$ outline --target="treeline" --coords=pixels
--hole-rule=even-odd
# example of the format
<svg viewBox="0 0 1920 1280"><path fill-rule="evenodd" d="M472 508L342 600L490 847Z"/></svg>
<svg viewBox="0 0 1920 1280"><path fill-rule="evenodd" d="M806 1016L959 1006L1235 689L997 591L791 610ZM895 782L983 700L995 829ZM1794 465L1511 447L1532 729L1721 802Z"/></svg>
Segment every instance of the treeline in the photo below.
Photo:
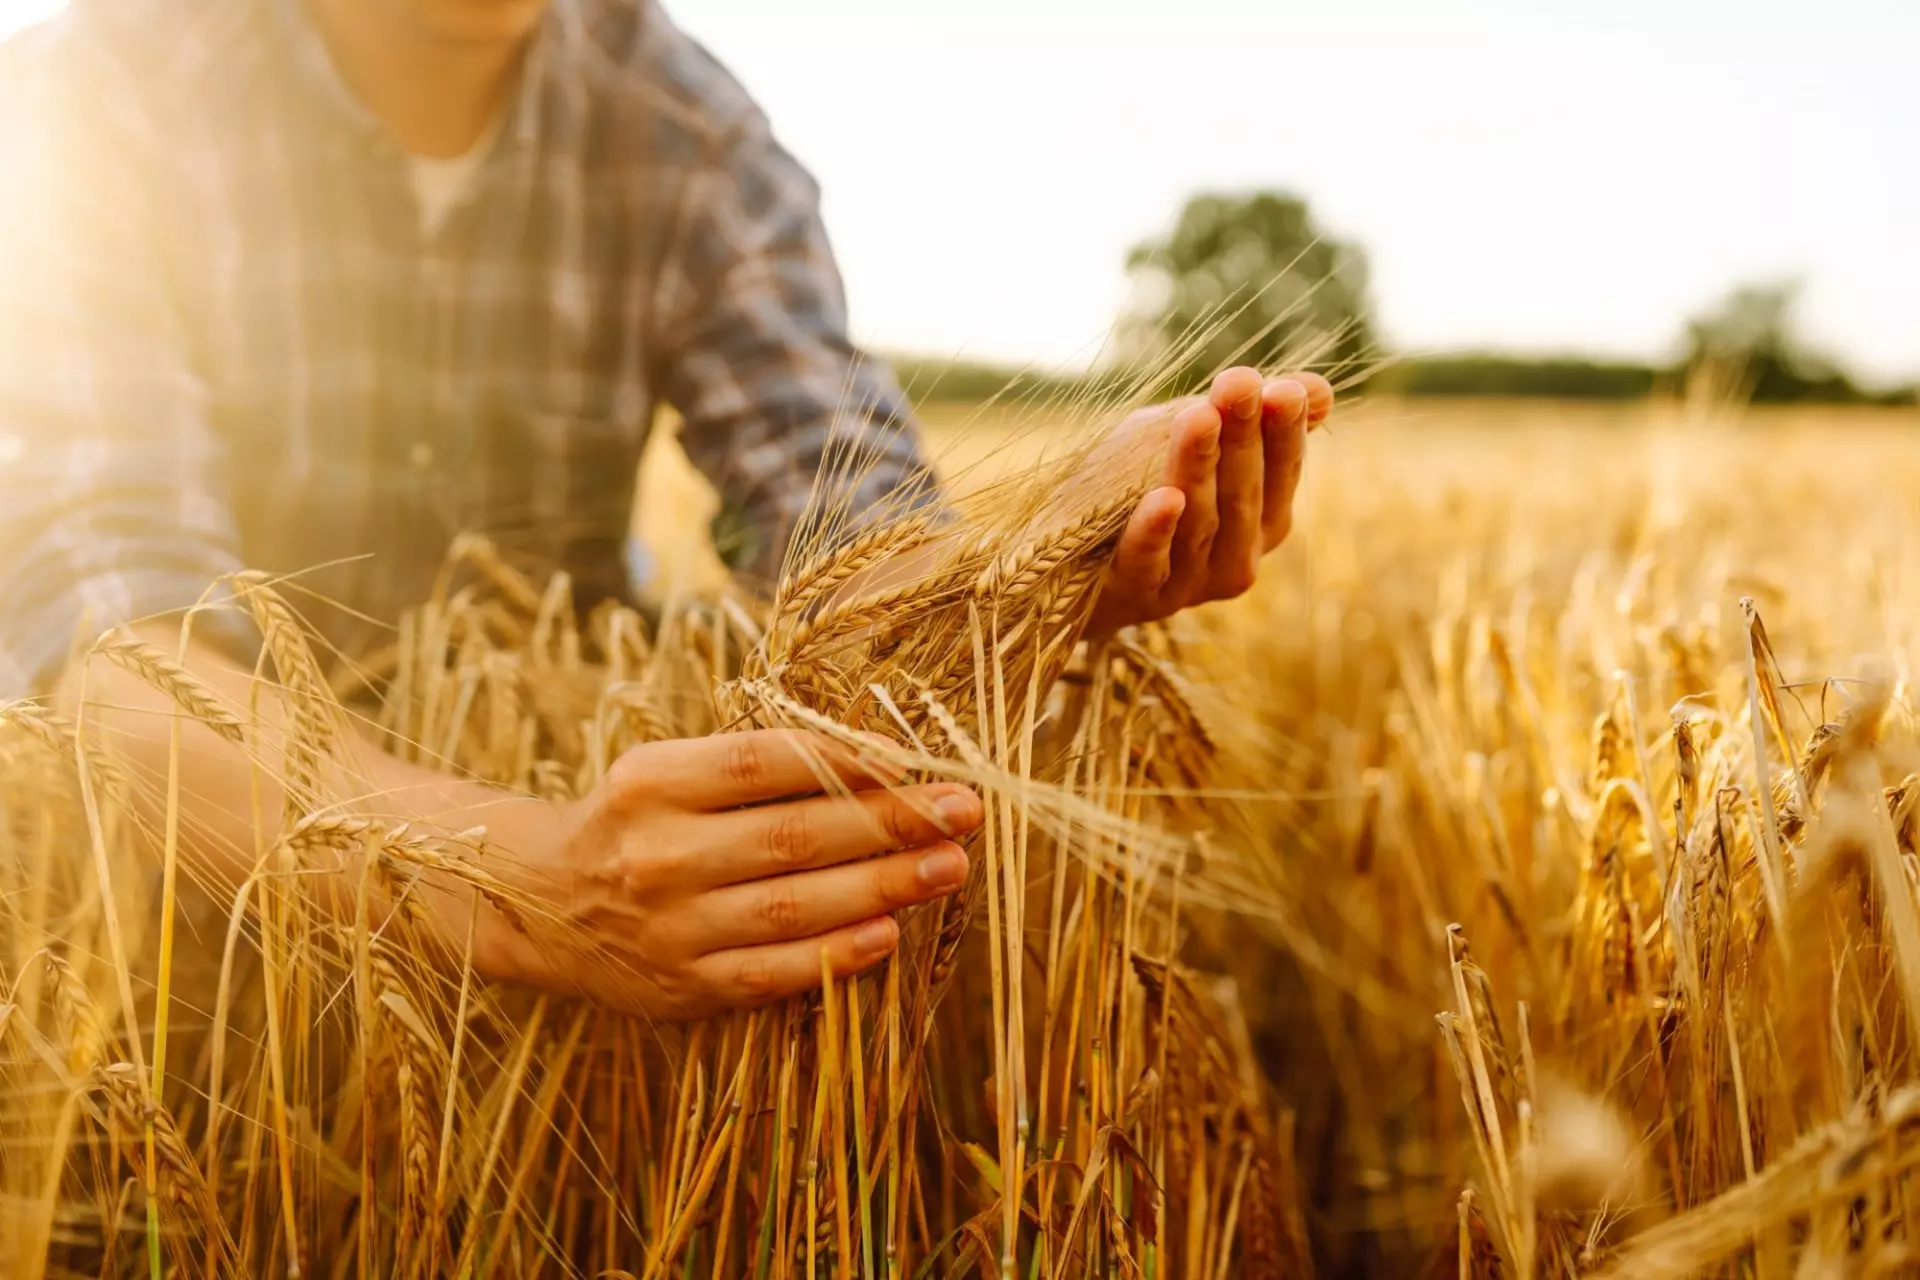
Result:
<svg viewBox="0 0 1920 1280"><path fill-rule="evenodd" d="M923 357L895 356L888 360L912 401L918 404L957 404L978 405L991 401L1009 406L1056 403L1065 399L1111 400L1133 398L1139 392L1140 377L1124 368L1109 368L1083 373L1046 372L978 362L941 360Z"/></svg>
<svg viewBox="0 0 1920 1280"><path fill-rule="evenodd" d="M1690 372L1686 364L1663 365L1566 357L1527 357L1489 352L1442 356L1408 357L1384 361L1352 384L1368 393L1421 397L1522 397L1581 400L1635 400L1683 385ZM977 404L995 399L1016 404L1125 390L1126 378L1116 371L1076 376L1021 370L979 362L954 362L904 356L891 362L912 398L920 404ZM1763 404L1920 405L1920 388L1864 389L1843 374L1827 371L1805 373L1765 361L1760 367L1730 374L1733 384L1750 402Z"/></svg>
<svg viewBox="0 0 1920 1280"><path fill-rule="evenodd" d="M997 399L1018 403L1069 395L1087 386L1085 377L1052 375L983 363L897 356L889 360L901 384L914 402L921 404L978 404Z"/></svg>
<svg viewBox="0 0 1920 1280"><path fill-rule="evenodd" d="M1135 293L1116 323L1111 353L1118 369L1170 369L1172 386L1197 387L1226 362L1278 368L1303 350L1315 353L1312 367L1341 383L1381 394L1629 400L1703 384L1721 396L1764 404L1920 404L1920 387L1876 391L1855 380L1838 360L1809 341L1797 322L1798 285L1794 280L1745 281L1685 321L1664 358L1638 362L1486 351L1438 355L1393 352L1379 333L1364 246L1339 239L1317 222L1304 199L1285 191L1197 192L1164 235L1133 247L1124 264ZM1085 390L1087 382L987 367L908 361L904 372L920 400L979 402L1006 387L1015 400ZM1119 389L1123 375L1095 374Z"/></svg>
<svg viewBox="0 0 1920 1280"><path fill-rule="evenodd" d="M1419 396L1529 397L1630 401L1683 385L1697 367L1691 361L1668 365L1561 357L1534 358L1494 353L1477 353L1450 356L1409 358L1388 363L1366 381L1368 389L1380 393ZM1752 404L1908 405L1920 403L1920 388L1908 387L1884 390L1861 387L1845 374L1828 369L1796 369L1783 361L1765 360L1727 367L1726 381Z"/></svg>
<svg viewBox="0 0 1920 1280"><path fill-rule="evenodd" d="M1410 358L1386 365L1369 381L1370 389L1381 392L1417 396L1502 396L1608 400L1643 398L1653 393L1669 373L1644 364L1559 357L1532 359L1485 353L1442 357Z"/></svg>

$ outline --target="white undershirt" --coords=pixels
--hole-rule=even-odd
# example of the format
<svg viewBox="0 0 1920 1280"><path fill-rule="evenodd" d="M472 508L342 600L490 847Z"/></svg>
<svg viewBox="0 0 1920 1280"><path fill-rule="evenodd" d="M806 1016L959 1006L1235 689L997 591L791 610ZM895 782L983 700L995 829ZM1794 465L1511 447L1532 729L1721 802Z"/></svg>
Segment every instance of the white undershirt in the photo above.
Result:
<svg viewBox="0 0 1920 1280"><path fill-rule="evenodd" d="M409 174L417 205L422 236L428 239L435 237L453 210L467 198L482 167L497 138L503 115L497 115L474 145L460 155L447 158L409 156Z"/></svg>

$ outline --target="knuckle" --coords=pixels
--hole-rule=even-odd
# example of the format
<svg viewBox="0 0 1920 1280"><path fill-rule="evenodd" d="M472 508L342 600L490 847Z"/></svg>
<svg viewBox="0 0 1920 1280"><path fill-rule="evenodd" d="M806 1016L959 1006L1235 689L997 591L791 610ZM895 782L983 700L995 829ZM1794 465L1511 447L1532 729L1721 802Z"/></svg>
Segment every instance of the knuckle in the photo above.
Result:
<svg viewBox="0 0 1920 1280"><path fill-rule="evenodd" d="M649 746L639 746L631 749L618 756L607 769L605 776L605 792L610 802L617 807L630 805L653 794L659 775L657 754L650 750Z"/></svg>
<svg viewBox="0 0 1920 1280"><path fill-rule="evenodd" d="M1156 593L1164 584L1171 570L1171 548L1163 548L1159 554L1135 557L1123 565L1115 564L1106 589L1107 595L1117 599L1129 599Z"/></svg>
<svg viewBox="0 0 1920 1280"><path fill-rule="evenodd" d="M791 889L783 887L770 887L764 894L758 904L757 913L763 925L773 933L781 937L796 935L800 927L802 914L800 903Z"/></svg>
<svg viewBox="0 0 1920 1280"><path fill-rule="evenodd" d="M879 822L884 836L892 847L901 847L918 841L927 823L905 799L897 795L889 794L877 804Z"/></svg>
<svg viewBox="0 0 1920 1280"><path fill-rule="evenodd" d="M755 1002L773 999L780 994L777 976L767 959L751 955L742 957L735 967L730 984L735 994L744 1000Z"/></svg>
<svg viewBox="0 0 1920 1280"><path fill-rule="evenodd" d="M1256 571L1250 563L1244 563L1224 570L1219 576L1218 581L1219 589L1223 598L1233 598L1243 595L1251 589L1256 580Z"/></svg>
<svg viewBox="0 0 1920 1280"><path fill-rule="evenodd" d="M806 863L813 855L814 843L811 821L804 809L790 805L776 815L766 828L765 847L770 861L777 865L792 866Z"/></svg>
<svg viewBox="0 0 1920 1280"><path fill-rule="evenodd" d="M720 767L723 778L732 786L744 791L758 790L766 784L768 773L761 746L753 741L741 738L726 743L721 754Z"/></svg>
<svg viewBox="0 0 1920 1280"><path fill-rule="evenodd" d="M1274 436L1268 448L1266 459L1268 470L1268 488L1272 487L1278 463L1280 480L1284 480L1287 473L1297 470L1303 460L1307 433L1307 425L1303 414L1282 427Z"/></svg>
<svg viewBox="0 0 1920 1280"><path fill-rule="evenodd" d="M689 966L676 986L687 1002L697 1002L708 1007L723 1007L734 1002L735 970L729 962L704 959Z"/></svg>
<svg viewBox="0 0 1920 1280"><path fill-rule="evenodd" d="M1191 521L1187 526L1190 540L1197 545L1203 544L1210 547L1220 528L1220 518L1217 504L1206 502L1190 508Z"/></svg>
<svg viewBox="0 0 1920 1280"><path fill-rule="evenodd" d="M664 854L653 847L640 847L636 841L624 840L597 877L601 882L600 891L617 897L621 907L627 910L647 909L666 893L680 866L673 854Z"/></svg>
<svg viewBox="0 0 1920 1280"><path fill-rule="evenodd" d="M900 865L889 867L883 872L875 873L876 897L882 908L889 911L915 904L926 896L921 889L915 862L907 859L899 859Z"/></svg>

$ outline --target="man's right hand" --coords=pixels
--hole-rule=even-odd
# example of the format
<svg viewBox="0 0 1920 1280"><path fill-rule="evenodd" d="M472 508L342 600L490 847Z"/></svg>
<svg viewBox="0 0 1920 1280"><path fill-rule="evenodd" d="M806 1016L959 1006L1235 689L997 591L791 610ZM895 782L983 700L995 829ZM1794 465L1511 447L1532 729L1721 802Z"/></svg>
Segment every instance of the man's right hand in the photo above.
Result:
<svg viewBox="0 0 1920 1280"><path fill-rule="evenodd" d="M868 968L892 952L900 936L891 912L955 892L965 880L968 859L955 841L980 826L984 809L972 791L950 784L890 788L824 734L760 731L648 744L624 754L590 796L564 805L535 799L389 755L355 733L322 792L348 798L330 807L456 831L485 825L485 868L530 899L530 933L520 933L455 877L429 873L415 883L435 935L457 957L473 926L473 964L488 977L525 982L653 1017L689 1018L790 996L819 986L822 950L837 976ZM287 712L278 695L255 688L252 673L196 642L184 659L210 695L238 712L258 704L261 771L241 746L189 717L180 721L182 833L214 878L234 884L254 873L259 837L253 815L280 815L286 805L270 767L279 757ZM178 713L171 698L119 664L98 658L69 667L58 690L61 705L76 710L85 685L89 729L126 754L136 776L163 780L174 762L171 729ZM318 862L308 885L319 908L349 919L364 882L357 858ZM175 623L142 626L140 636L172 653L179 640ZM142 796L157 807L157 787ZM158 830L158 807L145 817Z"/></svg>
<svg viewBox="0 0 1920 1280"><path fill-rule="evenodd" d="M691 1018L779 999L820 987L823 961L838 976L868 969L895 950L900 932L891 912L958 891L969 865L957 839L979 827L984 812L978 795L954 783L896 787L857 764L850 752L823 735L789 731L757 731L647 744L617 759L593 794L565 806L528 802L488 814L492 840L521 864L506 875L544 901L568 926L529 935L498 931L475 959L483 971L657 1018Z"/></svg>

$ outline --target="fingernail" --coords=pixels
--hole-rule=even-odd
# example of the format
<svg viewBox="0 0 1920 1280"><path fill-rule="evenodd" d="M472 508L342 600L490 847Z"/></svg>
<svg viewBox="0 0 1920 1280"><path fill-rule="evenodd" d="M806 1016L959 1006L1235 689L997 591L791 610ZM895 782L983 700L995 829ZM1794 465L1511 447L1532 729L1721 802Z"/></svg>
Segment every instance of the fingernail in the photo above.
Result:
<svg viewBox="0 0 1920 1280"><path fill-rule="evenodd" d="M968 829L977 824L978 800L970 793L961 792L941 796L934 804L935 813L948 829Z"/></svg>
<svg viewBox="0 0 1920 1280"><path fill-rule="evenodd" d="M865 956L889 951L893 948L897 934L895 925L889 919L875 919L862 926L854 936L854 944L858 952Z"/></svg>
<svg viewBox="0 0 1920 1280"><path fill-rule="evenodd" d="M959 887L965 877L967 866L967 859L961 850L950 846L927 853L920 859L917 870L920 881L927 888L937 890L949 890Z"/></svg>
<svg viewBox="0 0 1920 1280"><path fill-rule="evenodd" d="M1261 395L1256 392L1237 401L1233 405L1233 413L1238 420L1245 421L1252 420L1260 414Z"/></svg>

